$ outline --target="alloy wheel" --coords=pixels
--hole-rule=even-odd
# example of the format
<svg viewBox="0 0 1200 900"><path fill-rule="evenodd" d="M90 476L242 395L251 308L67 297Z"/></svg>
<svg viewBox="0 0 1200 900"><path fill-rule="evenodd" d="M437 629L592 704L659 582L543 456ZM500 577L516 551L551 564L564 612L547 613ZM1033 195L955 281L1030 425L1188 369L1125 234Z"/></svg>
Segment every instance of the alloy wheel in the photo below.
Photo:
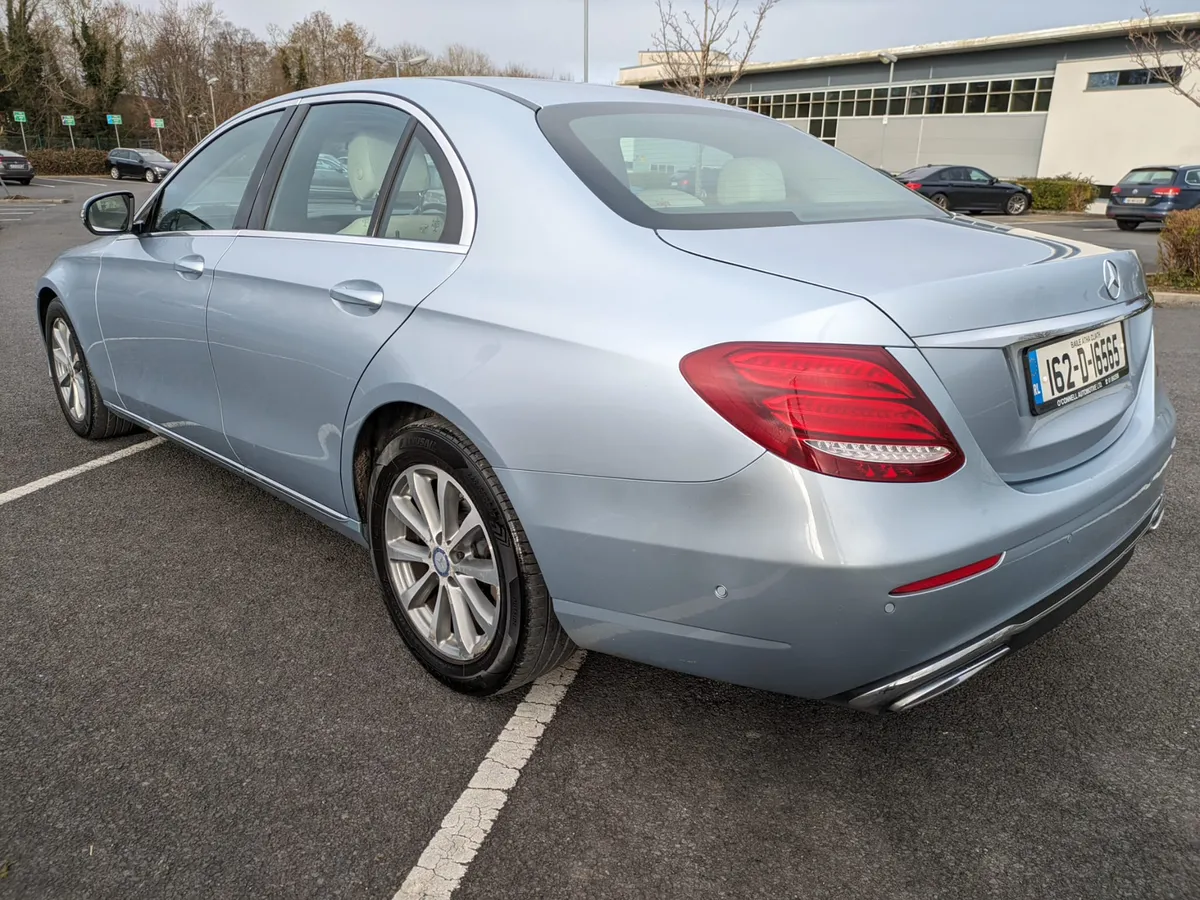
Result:
<svg viewBox="0 0 1200 900"><path fill-rule="evenodd" d="M1024 213L1027 207L1027 198L1022 194L1015 194L1009 200L1007 204L1007 212L1011 215L1020 215Z"/></svg>
<svg viewBox="0 0 1200 900"><path fill-rule="evenodd" d="M54 323L51 330L51 351L54 369L55 381L63 401L64 408L74 422L83 422L87 413L88 391L84 370L84 364L68 324L64 319L59 318Z"/></svg>
<svg viewBox="0 0 1200 900"><path fill-rule="evenodd" d="M110 177L114 180L119 180L120 177L120 173L118 168L114 166L110 170Z"/></svg>
<svg viewBox="0 0 1200 900"><path fill-rule="evenodd" d="M157 180L153 170L147 169L144 175L145 181L149 183L153 183Z"/></svg>
<svg viewBox="0 0 1200 900"><path fill-rule="evenodd" d="M389 578L398 603L416 633L440 656L455 663L476 660L490 648L496 634L500 602L500 576L491 538L473 501L458 480L433 465L410 466L396 478L389 492L383 528Z"/></svg>

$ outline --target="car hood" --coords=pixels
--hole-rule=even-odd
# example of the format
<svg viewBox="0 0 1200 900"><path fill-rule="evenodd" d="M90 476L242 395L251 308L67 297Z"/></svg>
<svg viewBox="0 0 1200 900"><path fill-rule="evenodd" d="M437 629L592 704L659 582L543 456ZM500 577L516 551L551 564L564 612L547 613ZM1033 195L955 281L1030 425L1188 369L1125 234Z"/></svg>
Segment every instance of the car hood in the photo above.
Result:
<svg viewBox="0 0 1200 900"><path fill-rule="evenodd" d="M1104 291L1103 260L1112 258L1120 273L1123 301L1146 293L1144 273L1133 251L1116 251L1024 230L989 224L961 216L948 216L725 230L663 230L658 233L666 243L689 253L863 297L871 301L913 337L1027 322L1089 310L1114 302Z"/></svg>

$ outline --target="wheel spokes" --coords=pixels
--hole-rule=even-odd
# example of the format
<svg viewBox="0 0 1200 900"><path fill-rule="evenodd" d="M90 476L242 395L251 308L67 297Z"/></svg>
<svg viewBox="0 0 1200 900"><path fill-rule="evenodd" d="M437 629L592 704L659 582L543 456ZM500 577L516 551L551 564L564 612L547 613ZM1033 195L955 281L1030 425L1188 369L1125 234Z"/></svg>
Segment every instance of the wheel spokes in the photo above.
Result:
<svg viewBox="0 0 1200 900"><path fill-rule="evenodd" d="M454 632L460 645L467 654L472 654L482 636L476 628L475 622L461 588L449 583L446 587L453 622Z"/></svg>
<svg viewBox="0 0 1200 900"><path fill-rule="evenodd" d="M478 582L474 578L465 577L460 579L460 586L473 615L478 623L490 631L495 622L496 608L493 602L479 586Z"/></svg>
<svg viewBox="0 0 1200 900"><path fill-rule="evenodd" d="M426 545L414 543L403 539L397 538L387 542L389 560L397 561L429 563L430 558L430 550Z"/></svg>
<svg viewBox="0 0 1200 900"><path fill-rule="evenodd" d="M440 589L440 585L432 569L427 569L425 573L401 593L398 598L401 605L405 610L411 611L427 603L429 595L436 585Z"/></svg>
<svg viewBox="0 0 1200 900"><path fill-rule="evenodd" d="M500 581L496 565L493 559L471 557L455 562L455 570L458 575L494 586L498 586Z"/></svg>
<svg viewBox="0 0 1200 900"><path fill-rule="evenodd" d="M392 511L427 544L432 543L432 535L424 518L410 499L394 492L389 501L389 505Z"/></svg>
<svg viewBox="0 0 1200 900"><path fill-rule="evenodd" d="M436 541L442 530L442 519L434 489L429 477L415 471L410 477L410 481L414 497L423 516L429 533Z"/></svg>
<svg viewBox="0 0 1200 900"><path fill-rule="evenodd" d="M482 522L477 512L472 510L463 520L458 526L454 533L449 536L446 540L446 546L452 551L458 550L463 541L475 530L482 528Z"/></svg>

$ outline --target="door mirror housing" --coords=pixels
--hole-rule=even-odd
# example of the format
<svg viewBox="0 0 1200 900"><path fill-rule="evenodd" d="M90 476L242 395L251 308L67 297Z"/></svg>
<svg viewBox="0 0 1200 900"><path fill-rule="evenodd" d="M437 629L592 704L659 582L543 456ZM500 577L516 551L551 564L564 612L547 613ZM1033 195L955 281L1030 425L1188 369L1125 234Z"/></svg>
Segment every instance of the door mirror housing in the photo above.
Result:
<svg viewBox="0 0 1200 900"><path fill-rule="evenodd" d="M989 185L994 185L998 183L999 179L993 176L989 176L989 180L988 181Z"/></svg>
<svg viewBox="0 0 1200 900"><path fill-rule="evenodd" d="M135 197L130 191L117 191L94 196L85 202L81 211L81 218L86 228L92 233L99 236L127 233L131 231L134 217Z"/></svg>

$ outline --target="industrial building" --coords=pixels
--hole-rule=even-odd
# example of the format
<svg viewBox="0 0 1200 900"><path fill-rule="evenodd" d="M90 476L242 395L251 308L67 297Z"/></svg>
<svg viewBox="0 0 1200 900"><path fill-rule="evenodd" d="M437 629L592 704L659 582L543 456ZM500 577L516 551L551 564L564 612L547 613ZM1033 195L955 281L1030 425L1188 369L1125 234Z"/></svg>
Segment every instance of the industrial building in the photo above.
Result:
<svg viewBox="0 0 1200 900"><path fill-rule="evenodd" d="M1134 165L1200 163L1200 109L1131 59L1127 21L1009 35L750 65L724 101L781 120L814 135L869 164L897 172L923 164L963 163L1005 178L1081 174L1109 187ZM664 73L652 51L639 54L639 65L620 70L619 85L663 90ZM1156 18L1156 25L1200 29L1200 12ZM1200 84L1200 72L1183 71L1182 59L1172 58L1185 88Z"/></svg>

